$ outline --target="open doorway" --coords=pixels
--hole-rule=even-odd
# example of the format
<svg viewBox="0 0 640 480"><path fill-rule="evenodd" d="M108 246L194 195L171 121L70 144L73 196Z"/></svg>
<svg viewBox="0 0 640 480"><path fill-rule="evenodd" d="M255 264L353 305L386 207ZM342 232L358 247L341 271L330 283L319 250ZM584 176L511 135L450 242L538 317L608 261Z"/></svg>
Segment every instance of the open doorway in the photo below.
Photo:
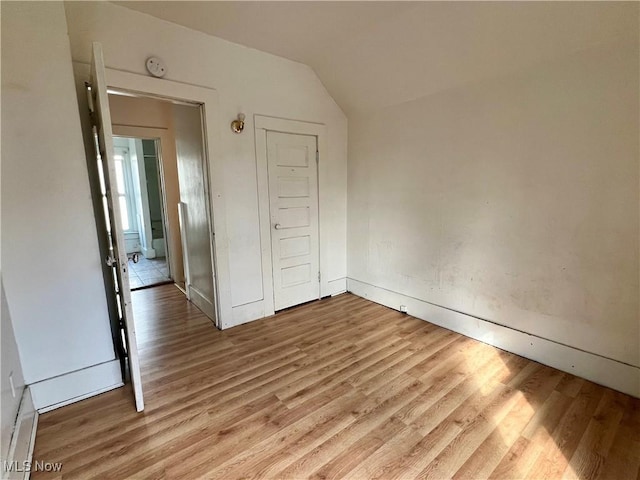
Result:
<svg viewBox="0 0 640 480"><path fill-rule="evenodd" d="M220 189L220 183L210 167L207 149L217 143L207 125L211 124L217 99L212 91L173 82L149 82L147 77L110 70L107 80L101 45L94 41L92 61L88 68L77 66L80 105L86 107L90 115L83 120L87 150L93 154L87 156L100 250L103 257L103 271L116 355L120 360L124 380L131 379L137 412L145 409L140 368L140 359L129 277L130 273L124 226L131 230L137 212L126 203L135 202L134 175L132 167L129 177L131 195L127 196L124 164L117 165L115 155L123 162L137 151L136 140L152 140L150 154L156 159L160 175L159 187L164 194L164 242L168 276L183 272L185 282L181 292L215 325L219 327L217 277L214 262L217 250L214 234L212 194L209 190L210 180ZM143 219L138 226L138 242L143 249L145 241ZM224 223L216 222L221 238L227 238ZM228 275L228 269L223 257L222 268L224 280ZM228 310L227 297L223 294L223 310ZM216 203L223 218L223 200ZM151 287L139 293L160 291ZM182 268L174 268L174 262L182 262ZM173 179L174 188L170 188L168 179ZM116 153L116 146L127 149ZM122 139L114 144L114 137ZM115 103L121 103L120 111Z"/></svg>
<svg viewBox="0 0 640 480"><path fill-rule="evenodd" d="M114 91L108 92L114 138L114 154L128 160L123 165L124 192L121 210L129 209L129 222L125 228L125 241L129 262L129 276L132 289L144 288L172 281L199 308L215 322L215 305L213 244L207 176L208 168L204 151L203 124L201 105Z"/></svg>
<svg viewBox="0 0 640 480"><path fill-rule="evenodd" d="M129 259L129 282L132 290L149 287L174 281L174 274L170 271L169 252L167 242L164 192L160 162L160 138L139 138L114 136L114 158L115 162L118 200L120 205L122 226L124 232L126 253ZM183 275L176 275L176 283L181 282L184 289Z"/></svg>

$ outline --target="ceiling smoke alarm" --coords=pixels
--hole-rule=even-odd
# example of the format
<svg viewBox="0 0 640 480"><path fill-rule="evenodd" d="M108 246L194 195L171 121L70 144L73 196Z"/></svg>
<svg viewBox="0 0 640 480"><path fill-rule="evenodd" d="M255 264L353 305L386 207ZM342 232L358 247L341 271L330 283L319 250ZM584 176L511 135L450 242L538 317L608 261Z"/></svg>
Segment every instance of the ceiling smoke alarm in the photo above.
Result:
<svg viewBox="0 0 640 480"><path fill-rule="evenodd" d="M154 76L160 78L164 77L166 73L166 67L163 61L157 57L151 57L146 60L146 67L149 73Z"/></svg>

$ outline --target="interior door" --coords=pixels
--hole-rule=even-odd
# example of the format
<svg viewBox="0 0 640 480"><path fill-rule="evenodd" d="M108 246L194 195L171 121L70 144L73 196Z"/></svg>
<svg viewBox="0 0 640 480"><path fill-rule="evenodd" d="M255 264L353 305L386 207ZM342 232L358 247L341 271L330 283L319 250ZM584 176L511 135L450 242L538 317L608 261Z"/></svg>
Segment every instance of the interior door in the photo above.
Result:
<svg viewBox="0 0 640 480"><path fill-rule="evenodd" d="M126 352L137 412L142 411L144 407L143 395L130 290L128 274L128 265L122 221L123 207L120 203L117 188L117 175L114 154L113 138L109 108L105 69L101 45L93 42L93 53L90 82L88 86L88 100L91 117L98 172L100 179L104 213L106 221L109 250L109 255L105 260L113 269L115 292L120 320L126 340Z"/></svg>
<svg viewBox="0 0 640 480"><path fill-rule="evenodd" d="M317 138L313 136L283 133L267 131L267 152L271 230L271 238L275 311L320 298L319 239L318 214L317 145Z"/></svg>

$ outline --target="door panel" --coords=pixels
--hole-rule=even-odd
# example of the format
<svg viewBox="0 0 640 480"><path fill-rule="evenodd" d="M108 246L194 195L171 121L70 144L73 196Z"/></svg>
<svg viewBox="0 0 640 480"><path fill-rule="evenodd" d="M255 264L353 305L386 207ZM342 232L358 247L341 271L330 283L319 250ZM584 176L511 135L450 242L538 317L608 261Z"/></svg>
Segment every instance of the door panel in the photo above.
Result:
<svg viewBox="0 0 640 480"><path fill-rule="evenodd" d="M314 136L281 133L267 131L267 152L271 229L271 237L275 311L319 298L320 294L319 283L318 195L317 165L316 160L317 144Z"/></svg>
<svg viewBox="0 0 640 480"><path fill-rule="evenodd" d="M309 255L311 252L311 240L309 235L307 235L289 238L280 238L280 258L283 259L305 255Z"/></svg>
<svg viewBox="0 0 640 480"><path fill-rule="evenodd" d="M282 228L304 228L310 226L310 215L311 215L309 207L290 207L288 208L278 208L278 222ZM278 200L282 201L288 197L279 196Z"/></svg>
<svg viewBox="0 0 640 480"><path fill-rule="evenodd" d="M116 182L117 175L114 154L114 150L108 99L106 78L101 44L94 43L88 99L93 125L94 144L96 149L96 160L100 178L107 232L110 254L106 261L113 269L116 301L119 315L126 338L126 351L137 411L142 411L144 407L143 395L137 347L135 326L131 302L128 272L128 262L122 225L122 212L118 196Z"/></svg>

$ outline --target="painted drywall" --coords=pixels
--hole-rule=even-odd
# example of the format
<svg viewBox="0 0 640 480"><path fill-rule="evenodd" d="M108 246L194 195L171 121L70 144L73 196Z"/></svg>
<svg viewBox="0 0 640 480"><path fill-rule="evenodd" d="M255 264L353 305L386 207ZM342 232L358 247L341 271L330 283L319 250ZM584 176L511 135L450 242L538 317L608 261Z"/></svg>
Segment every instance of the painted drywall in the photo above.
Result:
<svg viewBox="0 0 640 480"><path fill-rule="evenodd" d="M181 1L143 1L127 0L116 3L234 42L304 63L314 70L333 97L349 116L354 111L373 110L426 96L441 90L521 70L553 58L561 58L583 48L622 36L637 42L638 2L610 1L591 2L559 1L493 1L359 1L267 2L217 1L190 2L188 9Z"/></svg>
<svg viewBox="0 0 640 480"><path fill-rule="evenodd" d="M29 384L112 360L115 356L108 316L82 136L79 119L64 8L60 2L1 2L2 43L2 262L4 286L11 313L16 340L21 356L25 382Z"/></svg>
<svg viewBox="0 0 640 480"><path fill-rule="evenodd" d="M4 285L0 277L1 309L0 315L1 330L0 334L1 348L1 417L0 460L8 460L8 452L15 425L21 398L25 385L19 353L14 334L9 306L5 294ZM13 389L9 378L11 374L13 379Z"/></svg>
<svg viewBox="0 0 640 480"><path fill-rule="evenodd" d="M207 126L219 132L220 144L216 150L222 158L218 159L224 167L223 177L227 224L232 305L238 307L261 302L264 296L262 281L260 235L258 207L255 141L253 130L253 114L259 114L326 124L328 133L328 153L320 170L321 177L326 180L327 188L320 192L320 218L321 234L331 252L326 268L328 280L343 279L346 275L346 162L347 120L343 113L326 91L312 70L307 66L190 30L120 6L104 2L70 2L65 4L73 60L79 62L89 62L91 41L99 41L103 44L106 66L145 75L145 59L152 54L161 57L167 65L166 79L213 88L218 92L219 124ZM247 120L244 134L232 134L229 125L239 112L245 113Z"/></svg>
<svg viewBox="0 0 640 480"><path fill-rule="evenodd" d="M636 366L640 365L639 284L639 47L637 41L604 44L513 74L476 82L387 108L350 116L348 188L348 278L445 307Z"/></svg>

